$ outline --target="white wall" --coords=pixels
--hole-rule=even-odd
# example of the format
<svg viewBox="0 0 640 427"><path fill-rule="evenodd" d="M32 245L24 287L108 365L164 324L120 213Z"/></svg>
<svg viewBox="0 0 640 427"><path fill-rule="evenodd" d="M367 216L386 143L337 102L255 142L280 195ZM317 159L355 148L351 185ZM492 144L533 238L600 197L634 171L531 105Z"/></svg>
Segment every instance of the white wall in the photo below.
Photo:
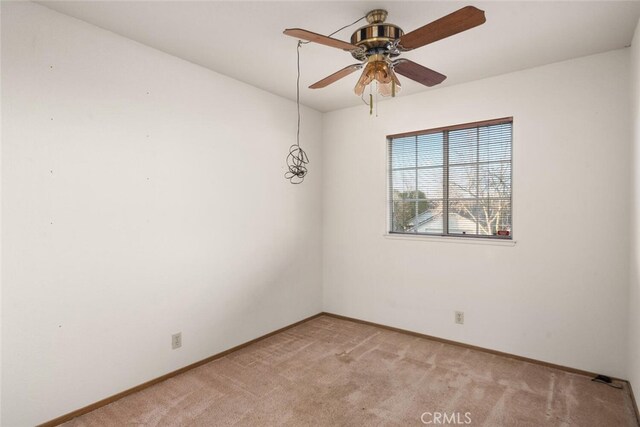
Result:
<svg viewBox="0 0 640 427"><path fill-rule="evenodd" d="M0 424L1 426L2 414L2 339L2 266L2 216L1 201L0 203ZM1 133L2 125L2 102L0 102L0 201L2 192L1 188L2 184L1 175L2 177L2 131ZM2 98L2 87L1 83L2 79L2 73L1 36L0 38L0 101ZM2 21L1 17L2 13L2 9L0 6L0 33L1 35Z"/></svg>
<svg viewBox="0 0 640 427"><path fill-rule="evenodd" d="M321 311L321 114L303 108L302 144L311 158L310 173L303 186L293 186L283 179L285 154L295 137L296 104L34 4L2 2L2 214L3 218L2 325L2 425L13 427L41 423ZM183 348L171 351L170 334L179 331L183 333Z"/></svg>
<svg viewBox="0 0 640 427"><path fill-rule="evenodd" d="M324 310L554 363L621 377L626 377L627 301L629 274L628 238L630 177L629 78L629 51L619 50L400 98L379 103L379 118L369 117L366 106L332 112L324 115ZM386 135L495 118L514 116L513 168L514 226L515 246L505 246L386 237ZM465 326L454 325L454 310L465 311Z"/></svg>
<svg viewBox="0 0 640 427"><path fill-rule="evenodd" d="M632 189L632 197L631 228L632 232L631 251L631 275L629 301L630 305L629 310L629 379L634 389L635 397L640 407L640 223L638 222L640 214L640 21L639 21L631 47L631 100L632 104L631 113L631 120L633 131L633 147L632 166L633 170Z"/></svg>

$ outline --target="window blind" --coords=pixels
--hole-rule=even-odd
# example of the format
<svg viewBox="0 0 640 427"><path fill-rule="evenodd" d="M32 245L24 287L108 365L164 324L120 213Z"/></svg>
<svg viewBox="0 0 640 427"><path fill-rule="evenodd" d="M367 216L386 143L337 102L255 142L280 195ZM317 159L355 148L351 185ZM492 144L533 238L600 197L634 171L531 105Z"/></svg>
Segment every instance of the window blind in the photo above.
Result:
<svg viewBox="0 0 640 427"><path fill-rule="evenodd" d="M506 118L488 121L396 135L388 137L389 181L389 232L394 233L512 239L512 118Z"/></svg>

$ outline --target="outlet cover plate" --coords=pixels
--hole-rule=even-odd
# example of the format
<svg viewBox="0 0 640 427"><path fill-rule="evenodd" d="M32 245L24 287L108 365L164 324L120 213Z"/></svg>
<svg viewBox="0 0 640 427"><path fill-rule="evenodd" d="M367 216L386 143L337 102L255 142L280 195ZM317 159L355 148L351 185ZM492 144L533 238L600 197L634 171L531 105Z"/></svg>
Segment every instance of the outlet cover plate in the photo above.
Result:
<svg viewBox="0 0 640 427"><path fill-rule="evenodd" d="M177 333L172 335L172 349L176 349L181 347L182 345L182 339L181 332Z"/></svg>

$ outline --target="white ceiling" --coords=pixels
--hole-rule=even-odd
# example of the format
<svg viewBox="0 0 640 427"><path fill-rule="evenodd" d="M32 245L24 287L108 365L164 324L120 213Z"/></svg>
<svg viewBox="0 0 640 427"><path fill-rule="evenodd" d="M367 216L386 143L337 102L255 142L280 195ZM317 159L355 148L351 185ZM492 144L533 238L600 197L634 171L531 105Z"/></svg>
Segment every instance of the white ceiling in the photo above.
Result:
<svg viewBox="0 0 640 427"><path fill-rule="evenodd" d="M281 96L295 100L296 58L296 40L281 34L285 28L298 27L326 34L354 21L373 8L386 8L389 12L388 21L400 26L407 32L469 4L486 11L487 22L481 26L405 54L404 56L448 76L443 85L451 85L568 59L629 46L640 14L640 1L609 1L451 2L388 1L303 2L140 1L44 1L39 3L48 7ZM321 111L329 111L362 103L352 90L358 77L355 73L324 89L310 90L307 86L347 65L356 62L347 52L319 45L307 44L301 49L301 103ZM403 88L400 96L427 90L432 90L401 76ZM335 37L347 40L360 24L340 32Z"/></svg>

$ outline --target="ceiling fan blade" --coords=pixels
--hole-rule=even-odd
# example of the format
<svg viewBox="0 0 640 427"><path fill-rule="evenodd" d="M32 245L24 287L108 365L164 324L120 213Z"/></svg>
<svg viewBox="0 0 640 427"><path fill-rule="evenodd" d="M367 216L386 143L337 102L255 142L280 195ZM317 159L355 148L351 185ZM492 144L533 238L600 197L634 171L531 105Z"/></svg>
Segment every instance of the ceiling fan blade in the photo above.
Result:
<svg viewBox="0 0 640 427"><path fill-rule="evenodd" d="M314 89L323 88L352 73L357 70L362 69L362 64L352 64L340 70L309 86L309 88Z"/></svg>
<svg viewBox="0 0 640 427"><path fill-rule="evenodd" d="M305 40L316 43L349 51L355 50L359 49L359 47L350 43L345 42L341 40L329 37L309 31L302 29L296 28L284 30L283 34L300 39Z"/></svg>
<svg viewBox="0 0 640 427"><path fill-rule="evenodd" d="M403 35L400 39L399 44L403 50L408 50L415 49L434 42L478 26L486 22L484 11L478 9L472 6L467 6L415 30Z"/></svg>
<svg viewBox="0 0 640 427"><path fill-rule="evenodd" d="M407 59L401 59L395 62L393 69L395 72L424 85L430 87L439 84L446 79L446 76Z"/></svg>

